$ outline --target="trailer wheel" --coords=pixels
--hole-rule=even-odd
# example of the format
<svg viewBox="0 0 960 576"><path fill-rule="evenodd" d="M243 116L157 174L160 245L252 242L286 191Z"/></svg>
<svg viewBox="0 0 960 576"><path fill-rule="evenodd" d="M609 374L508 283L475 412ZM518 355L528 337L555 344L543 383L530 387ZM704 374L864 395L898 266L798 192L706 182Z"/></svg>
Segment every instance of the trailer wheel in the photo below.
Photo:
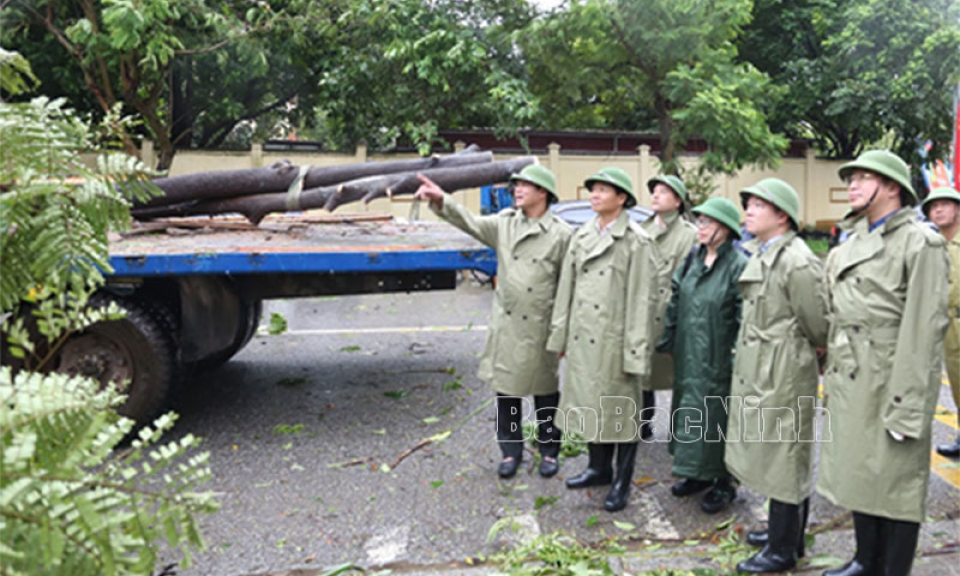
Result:
<svg viewBox="0 0 960 576"><path fill-rule="evenodd" d="M209 356L202 358L197 364L197 368L201 370L210 370L218 367L226 363L249 343L255 335L262 316L262 300L257 300L242 302L241 309L243 316L240 322L240 327L232 343L229 347Z"/></svg>
<svg viewBox="0 0 960 576"><path fill-rule="evenodd" d="M104 385L114 381L128 398L119 409L120 414L144 424L148 423L165 408L178 373L175 341L162 322L151 314L145 306L131 299L108 295L96 295L91 300L91 306L104 306L114 300L126 314L122 319L97 323L70 338L57 353L53 363L53 370L63 373L91 377Z"/></svg>

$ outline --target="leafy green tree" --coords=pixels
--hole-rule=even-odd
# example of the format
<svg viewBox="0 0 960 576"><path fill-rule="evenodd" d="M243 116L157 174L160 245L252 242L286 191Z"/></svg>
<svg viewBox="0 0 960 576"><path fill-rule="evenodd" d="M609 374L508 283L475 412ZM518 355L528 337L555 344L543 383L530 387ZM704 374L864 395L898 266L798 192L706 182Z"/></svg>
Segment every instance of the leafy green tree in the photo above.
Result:
<svg viewBox="0 0 960 576"><path fill-rule="evenodd" d="M960 5L951 0L852 0L844 3L836 0L756 0L753 23L746 27L740 41L741 55L772 77L787 92L771 122L790 136L813 138L821 152L836 159L854 157L868 146L888 146L906 158L916 158L918 141L929 139L935 143L934 156L942 156L951 139L953 88L960 79Z"/></svg>
<svg viewBox="0 0 960 576"><path fill-rule="evenodd" d="M363 139L377 147L390 147L401 139L417 143L424 153L435 143L438 128L494 127L501 133L514 133L533 122L539 112L536 99L527 88L526 69L513 40L535 18L535 12L527 0L476 0L468 3L458 0L355 0L352 6L352 16L368 24L351 42L349 52L340 60L342 65L327 72L319 83L318 128L307 135L324 138L334 146L349 146Z"/></svg>
<svg viewBox="0 0 960 576"><path fill-rule="evenodd" d="M177 112L171 114L169 92L173 65L177 58L209 54L272 26L278 17L265 2L252 4L238 0L11 0L5 9L6 27L4 43L18 44L27 59L38 58L53 66L41 68L41 80L76 100L75 105L95 101L100 117L106 117L120 104L141 117L149 134L158 144L160 169L168 167L174 154L175 140L173 125ZM128 153L137 155L136 142L125 126L115 126ZM51 50L55 45L58 57L51 57ZM84 87L84 93L78 97L78 85Z"/></svg>
<svg viewBox="0 0 960 576"><path fill-rule="evenodd" d="M751 65L738 62L735 40L750 17L750 0L649 0L641 3L627 0L573 0L568 9L554 14L533 28L522 43L533 70L535 94L541 95L547 117L560 116L581 127L646 129L651 121L659 134L664 170L674 172L679 169L677 153L692 137L703 137L708 146L701 166L704 173L733 172L747 164L775 165L786 145L786 139L770 130L766 117L777 101L778 91L772 88L767 77Z"/></svg>
<svg viewBox="0 0 960 576"><path fill-rule="evenodd" d="M0 230L0 332L4 337L4 360L36 358L31 370L0 367L0 554L0 576L153 574L161 543L190 562L191 549L202 546L195 516L217 509L212 495L197 488L211 477L207 455L193 452L199 440L191 436L160 445L160 437L176 420L171 412L138 431L127 448L120 444L133 433L134 421L118 416L114 409L124 401L115 384L103 385L93 379L49 372L49 350L59 341L95 323L119 318L119 306L87 307L89 296L103 281L97 266L107 267L106 231L129 224L129 196L150 191L143 164L120 153L101 154L94 168L79 161L79 156L96 138L94 130L60 102L38 97L28 103L0 103ZM19 54L0 52L0 89L15 95L30 86L34 73ZM122 119L112 118L109 125L124 125Z"/></svg>

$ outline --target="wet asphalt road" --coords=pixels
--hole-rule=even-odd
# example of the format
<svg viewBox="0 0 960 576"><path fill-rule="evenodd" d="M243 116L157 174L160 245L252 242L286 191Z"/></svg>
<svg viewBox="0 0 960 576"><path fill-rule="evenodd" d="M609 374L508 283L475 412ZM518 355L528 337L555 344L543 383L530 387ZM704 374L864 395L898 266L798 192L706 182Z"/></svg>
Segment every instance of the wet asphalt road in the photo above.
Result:
<svg viewBox="0 0 960 576"><path fill-rule="evenodd" d="M638 482L628 509L614 515L602 511L605 490L567 491L562 480L585 467L585 455L566 462L557 478L540 479L527 460L520 475L500 482L495 474L500 455L494 441L494 411L489 388L475 376L493 292L468 279L457 291L274 301L266 304L264 324L272 311L284 315L289 325L285 335L258 335L247 348L220 369L198 376L184 396L176 432L202 436L216 478L206 487L219 493L220 512L201 521L208 549L198 554L194 566L179 574L238 576L300 567L315 568L345 562L415 571L493 552L502 544L500 537L487 542L488 530L501 518L514 517L528 535L563 529L587 541L596 541L621 531L613 521L632 523L637 538L673 542L711 537L716 523L731 519L749 529L762 524L764 499L742 488L733 507L713 517L702 514L697 497L679 500L670 495L670 459L664 443L641 445L634 477ZM930 520L952 520L953 534L935 535L940 545L958 541L959 489L934 473L930 488ZM843 511L815 495L811 522L815 526L839 517ZM424 440L452 429L448 439L415 450L393 467L402 454ZM941 421L934 424L935 441L946 441L957 431ZM955 410L945 386L940 404ZM657 426L657 440L666 441L665 425ZM668 394L660 393L657 405L669 406ZM948 465L940 472L957 475Z"/></svg>

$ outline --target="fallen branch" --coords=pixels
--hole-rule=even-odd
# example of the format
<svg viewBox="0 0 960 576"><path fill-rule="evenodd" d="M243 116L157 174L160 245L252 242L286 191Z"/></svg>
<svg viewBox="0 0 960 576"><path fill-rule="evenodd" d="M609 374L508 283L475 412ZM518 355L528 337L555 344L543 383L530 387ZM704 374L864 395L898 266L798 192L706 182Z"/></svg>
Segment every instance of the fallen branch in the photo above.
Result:
<svg viewBox="0 0 960 576"><path fill-rule="evenodd" d="M452 433L461 427L492 403L494 399L490 398L480 406L458 422L452 427L443 432L426 439L421 440L418 444L400 454L390 467L391 470L395 469L398 464L415 452L430 444L443 442L452 435Z"/></svg>
<svg viewBox="0 0 960 576"><path fill-rule="evenodd" d="M406 450L400 454L397 458L390 466L391 470L395 469L403 460L415 452L434 442L430 438L422 440L416 445Z"/></svg>

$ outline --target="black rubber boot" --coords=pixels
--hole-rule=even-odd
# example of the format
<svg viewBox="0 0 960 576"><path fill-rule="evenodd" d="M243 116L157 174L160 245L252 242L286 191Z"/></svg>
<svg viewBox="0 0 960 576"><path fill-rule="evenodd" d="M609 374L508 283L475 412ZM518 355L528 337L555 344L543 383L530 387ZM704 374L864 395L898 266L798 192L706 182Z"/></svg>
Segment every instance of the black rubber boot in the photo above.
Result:
<svg viewBox="0 0 960 576"><path fill-rule="evenodd" d="M615 444L588 443L589 462L587 469L579 475L566 479L566 488L575 489L611 484L612 480L612 461Z"/></svg>
<svg viewBox="0 0 960 576"><path fill-rule="evenodd" d="M604 508L609 512L614 512L624 509L628 502L638 445L635 441L630 443L620 443L616 445L617 456L614 482L604 502Z"/></svg>
<svg viewBox="0 0 960 576"><path fill-rule="evenodd" d="M655 413L654 410L656 402L654 391L642 391L642 400L643 406L641 412L641 421L646 420L652 420ZM645 441L653 438L654 432L652 422L646 421L641 424L640 429L640 439Z"/></svg>
<svg viewBox="0 0 960 576"><path fill-rule="evenodd" d="M822 576L882 576L879 559L881 552L881 530L882 518L857 512L853 512L856 545L857 549L854 558L842 567L825 571Z"/></svg>
<svg viewBox="0 0 960 576"><path fill-rule="evenodd" d="M757 573L778 572L794 568L797 564L799 544L803 536L801 528L802 522L801 505L790 504L771 499L768 526L768 541L758 553L749 559L739 563L737 567L738 572Z"/></svg>
<svg viewBox="0 0 960 576"><path fill-rule="evenodd" d="M883 554L882 563L882 576L908 576L914 559L917 546L920 527L918 523L882 518L881 523L881 534Z"/></svg>
<svg viewBox="0 0 960 576"><path fill-rule="evenodd" d="M730 477L718 478L710 491L705 494L701 502L701 509L708 514L714 514L719 512L728 506L735 500L737 493L736 485Z"/></svg>
<svg viewBox="0 0 960 576"><path fill-rule="evenodd" d="M501 395L497 393L497 439L503 458L498 468L498 475L503 478L509 478L515 475L522 461L523 452L522 413L522 407L521 398Z"/></svg>
<svg viewBox="0 0 960 576"><path fill-rule="evenodd" d="M805 532L808 521L810 508L810 499L806 498L801 505L801 537L798 552L798 558L803 558L805 555ZM768 534L766 530L758 531L749 532L745 541L750 545L758 547L762 547L766 545L768 541Z"/></svg>
<svg viewBox="0 0 960 576"><path fill-rule="evenodd" d="M560 451L562 439L561 431L556 427L554 419L559 402L559 392L548 395L535 396L534 400L536 412L536 418L539 422L537 428L537 436L538 446L541 457L539 472L542 477L551 477L557 474L559 467L558 459Z"/></svg>
<svg viewBox="0 0 960 576"><path fill-rule="evenodd" d="M936 451L942 456L950 458L956 458L960 457L960 435L951 443L936 445Z"/></svg>

